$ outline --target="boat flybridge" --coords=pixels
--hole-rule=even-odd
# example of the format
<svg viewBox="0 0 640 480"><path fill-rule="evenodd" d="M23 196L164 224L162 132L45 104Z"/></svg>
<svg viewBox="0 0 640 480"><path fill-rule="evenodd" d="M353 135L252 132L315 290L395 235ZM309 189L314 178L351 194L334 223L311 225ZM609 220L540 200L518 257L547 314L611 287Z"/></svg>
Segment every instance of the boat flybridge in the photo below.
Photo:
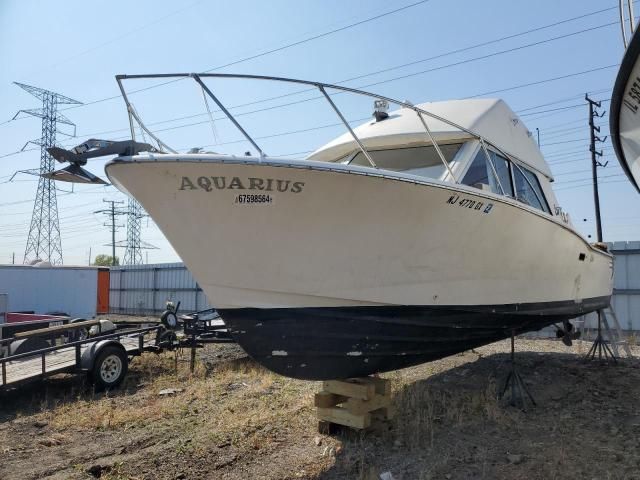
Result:
<svg viewBox="0 0 640 480"><path fill-rule="evenodd" d="M457 100L416 105L371 93L328 84L282 78L219 74L118 75L131 124L132 141L118 142L91 140L73 150L51 149L52 156L72 164L49 177L87 182L101 181L81 168L92 156L119 154L104 167L111 183L140 202L172 244L220 314L240 346L259 363L280 374L301 379L333 379L357 377L423 363L527 331L535 330L608 306L612 290L612 257L600 246L589 244L573 227L567 214L561 209L551 187L552 173L524 124L503 101L494 99ZM301 160L269 157L204 82L211 78L299 83L317 89L346 127L347 132ZM257 156L239 156L208 153L177 153L145 127L126 95L122 81L141 78L185 78L194 80L251 144ZM335 95L345 93L371 97L375 104L374 118L353 129L334 102ZM135 142L135 123L155 142L156 146Z"/></svg>

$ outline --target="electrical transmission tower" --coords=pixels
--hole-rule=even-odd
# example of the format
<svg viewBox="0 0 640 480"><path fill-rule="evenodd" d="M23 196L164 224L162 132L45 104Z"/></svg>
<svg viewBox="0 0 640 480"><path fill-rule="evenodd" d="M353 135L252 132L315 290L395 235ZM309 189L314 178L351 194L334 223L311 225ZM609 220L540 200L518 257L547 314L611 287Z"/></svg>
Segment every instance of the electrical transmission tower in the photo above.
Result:
<svg viewBox="0 0 640 480"><path fill-rule="evenodd" d="M36 194L23 263L28 263L37 259L46 260L53 264L62 264L63 261L55 184L53 180L40 177ZM48 173L54 169L54 160L45 149L55 146L58 123L75 126L68 118L58 111L58 104L72 104L79 105L83 103L59 94L36 87L15 82L13 83L42 101L42 108L21 110L15 115L14 119L21 113L41 118L42 122L41 135L39 139L28 142L39 145L41 149L39 174Z"/></svg>
<svg viewBox="0 0 640 480"><path fill-rule="evenodd" d="M143 262L141 247L141 218L143 217L141 205L134 199L129 197L128 201L127 222L127 234L126 247L123 264L128 265L135 265L142 264Z"/></svg>

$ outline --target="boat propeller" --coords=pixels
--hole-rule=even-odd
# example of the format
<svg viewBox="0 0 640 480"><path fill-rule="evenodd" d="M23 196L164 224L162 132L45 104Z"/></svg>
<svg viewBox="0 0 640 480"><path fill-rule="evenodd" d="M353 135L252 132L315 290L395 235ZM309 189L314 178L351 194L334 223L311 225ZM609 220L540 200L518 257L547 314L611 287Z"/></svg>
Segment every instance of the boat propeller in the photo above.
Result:
<svg viewBox="0 0 640 480"><path fill-rule="evenodd" d="M59 170L45 173L40 176L54 180L74 183L107 184L104 180L81 167L87 164L88 159L110 155L125 156L130 156L135 155L141 152L149 152L154 153L159 151L149 144L130 140L124 141L114 141L94 139L90 139L69 150L58 147L53 147L47 148L48 153L60 163L68 163L71 165Z"/></svg>
<svg viewBox="0 0 640 480"><path fill-rule="evenodd" d="M567 346L572 346L572 341L580 338L580 332L575 331L574 325L568 321L564 320L563 323L563 328L561 328L557 325L555 325L557 329L556 332L556 338L562 338L562 342Z"/></svg>

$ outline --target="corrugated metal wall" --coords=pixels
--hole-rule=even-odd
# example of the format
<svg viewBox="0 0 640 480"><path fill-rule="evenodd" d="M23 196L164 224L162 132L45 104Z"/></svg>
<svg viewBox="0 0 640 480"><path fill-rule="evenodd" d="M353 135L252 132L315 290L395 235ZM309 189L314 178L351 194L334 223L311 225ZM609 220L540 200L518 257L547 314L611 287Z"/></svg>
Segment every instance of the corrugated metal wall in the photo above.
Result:
<svg viewBox="0 0 640 480"><path fill-rule="evenodd" d="M110 283L110 313L122 314L152 315L164 312L166 301L181 302L180 311L184 312L202 310L210 307L206 297L189 272L182 263L165 263L167 264L134 265L115 267L111 268Z"/></svg>
<svg viewBox="0 0 640 480"><path fill-rule="evenodd" d="M610 244L610 250L615 255L614 266L614 295L612 301L612 305L620 323L622 329L627 330L640 331L640 241L631 241L627 242L614 242Z"/></svg>
<svg viewBox="0 0 640 480"><path fill-rule="evenodd" d="M110 313L149 315L163 312L166 301L181 302L180 310L184 312L206 309L211 307L204 293L182 263L159 264L115 267L111 269L110 286ZM621 325L622 329L640 331L640 241L609 243L610 251L615 255L614 264L614 293L612 304ZM586 327L594 328L596 324L596 315L589 315L584 318ZM553 333L553 329L548 330Z"/></svg>
<svg viewBox="0 0 640 480"><path fill-rule="evenodd" d="M66 313L73 317L92 318L96 316L97 298L97 285L98 267L4 265L0 265L0 293L8 294L8 303L7 308L8 312L31 311L38 313L59 312Z"/></svg>

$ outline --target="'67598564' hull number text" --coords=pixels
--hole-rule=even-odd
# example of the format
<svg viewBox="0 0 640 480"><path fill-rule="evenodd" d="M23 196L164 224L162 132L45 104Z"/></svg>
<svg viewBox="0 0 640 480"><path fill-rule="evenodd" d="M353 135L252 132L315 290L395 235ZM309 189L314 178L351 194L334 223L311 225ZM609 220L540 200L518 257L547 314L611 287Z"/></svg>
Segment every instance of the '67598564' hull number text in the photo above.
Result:
<svg viewBox="0 0 640 480"><path fill-rule="evenodd" d="M234 200L234 204L273 204L273 196L266 194L237 194Z"/></svg>

